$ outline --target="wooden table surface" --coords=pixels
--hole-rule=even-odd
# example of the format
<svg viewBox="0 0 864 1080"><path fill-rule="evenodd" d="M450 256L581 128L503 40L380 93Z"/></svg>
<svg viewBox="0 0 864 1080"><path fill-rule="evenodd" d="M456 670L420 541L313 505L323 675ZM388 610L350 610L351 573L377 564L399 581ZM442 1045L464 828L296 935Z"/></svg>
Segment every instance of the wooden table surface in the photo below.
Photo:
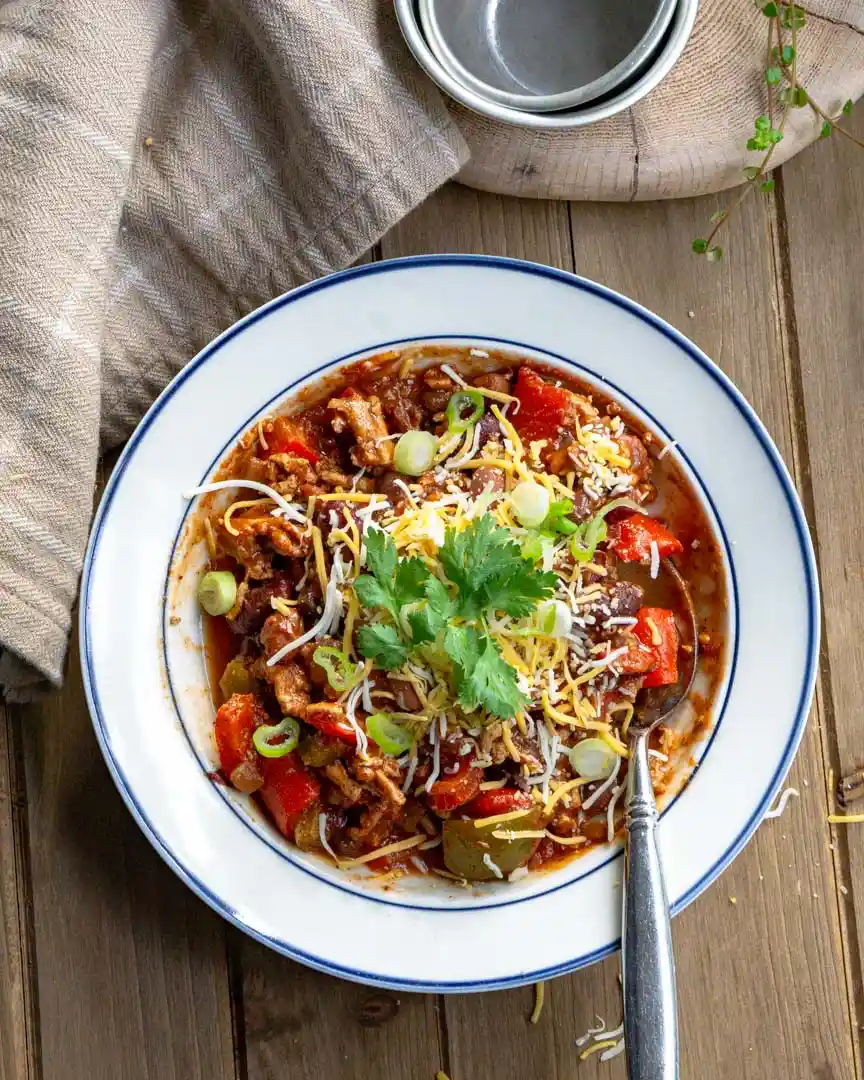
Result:
<svg viewBox="0 0 864 1080"><path fill-rule="evenodd" d="M674 924L681 1015L682 1077L694 1080L850 1080L861 1075L862 980L861 943L864 926L864 825L829 826L829 770L839 775L862 764L864 553L864 364L864 299L860 266L864 243L864 173L860 151L836 137L809 149L780 171L773 195L752 194L728 225L725 262L712 265L689 254L690 241L728 197L639 205L542 203L501 198L453 186L443 190L382 241L379 256L456 251L511 255L577 271L637 299L694 339L734 379L765 422L797 481L811 525L822 574L824 632L816 703L790 780L801 793L781 818L764 823L744 853ZM112 784L90 727L74 643L64 689L35 706L8 707L0 731L0 1080L271 1080L366 1080L432 1080L439 1069L455 1080L623 1078L624 1059L580 1061L576 1039L599 1014L613 1027L621 1020L617 957L549 984L541 1022L529 1026L532 990L449 997L383 994L314 973L263 948L222 922L171 873L141 835Z"/></svg>

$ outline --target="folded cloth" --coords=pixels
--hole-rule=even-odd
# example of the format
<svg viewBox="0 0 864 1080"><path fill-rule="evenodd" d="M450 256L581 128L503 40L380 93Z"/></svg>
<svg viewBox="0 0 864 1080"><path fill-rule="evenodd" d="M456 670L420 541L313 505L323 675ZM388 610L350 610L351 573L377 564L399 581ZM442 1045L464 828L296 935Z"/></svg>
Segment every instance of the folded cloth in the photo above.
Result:
<svg viewBox="0 0 864 1080"><path fill-rule="evenodd" d="M249 310L302 281L352 263L405 214L460 168L468 153L438 94L410 60L385 0L19 0L0 5L0 660L0 684L10 697L27 698L42 681L59 684L92 505L98 451L122 441L169 378L210 339Z"/></svg>

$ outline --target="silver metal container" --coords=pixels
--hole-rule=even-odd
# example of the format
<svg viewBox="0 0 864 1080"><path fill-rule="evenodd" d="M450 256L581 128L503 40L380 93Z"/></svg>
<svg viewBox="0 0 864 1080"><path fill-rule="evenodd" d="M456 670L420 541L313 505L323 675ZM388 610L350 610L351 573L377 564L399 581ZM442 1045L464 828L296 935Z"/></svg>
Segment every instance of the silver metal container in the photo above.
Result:
<svg viewBox="0 0 864 1080"><path fill-rule="evenodd" d="M418 62L437 85L455 100L476 113L513 125L539 130L568 130L594 123L627 109L646 95L666 76L680 56L691 34L699 0L678 0L670 25L646 67L603 97L563 111L535 112L516 109L480 94L457 79L437 58L428 44L421 28L418 0L394 0L397 17L408 45Z"/></svg>
<svg viewBox="0 0 864 1080"><path fill-rule="evenodd" d="M673 17L678 0L471 0L418 0L419 21L428 45L442 66L457 80L480 96L509 107L532 112L561 111L601 97L636 77L649 66Z"/></svg>

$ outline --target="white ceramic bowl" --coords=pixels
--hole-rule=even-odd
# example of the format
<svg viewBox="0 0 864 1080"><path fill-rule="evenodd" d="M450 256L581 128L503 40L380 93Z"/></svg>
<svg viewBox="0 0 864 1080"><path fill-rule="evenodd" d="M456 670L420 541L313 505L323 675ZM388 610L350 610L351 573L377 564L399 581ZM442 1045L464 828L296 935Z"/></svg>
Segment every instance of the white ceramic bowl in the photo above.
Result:
<svg viewBox="0 0 864 1080"><path fill-rule="evenodd" d="M650 64L634 81L615 88L605 98L589 101L578 107L558 112L529 112L494 101L461 82L455 71L445 66L429 47L420 25L416 0L394 0L396 14L404 37L416 60L437 85L455 100L475 112L506 123L538 130L566 130L585 126L607 118L625 110L647 95L669 72L681 55L691 34L697 13L698 0L679 0L671 25Z"/></svg>
<svg viewBox="0 0 864 1080"><path fill-rule="evenodd" d="M157 851L208 904L257 939L320 970L370 984L429 991L484 990L541 980L589 964L615 950L620 940L620 846L603 847L552 872L465 891L442 879L404 878L388 891L362 870L348 877L324 860L288 846L245 798L207 775L217 765L194 591L201 546L187 545L188 504L180 493L206 480L242 431L300 387L341 364L404 342L448 340L507 349L569 371L611 393L663 440L670 440L712 520L725 556L729 602L727 676L715 702L713 730L699 749L700 764L688 785L664 810L659 838L673 910L679 911L708 885L747 842L782 783L800 739L813 689L818 643L818 595L813 554L801 507L775 446L739 392L698 349L655 315L601 286L544 266L478 256L433 256L367 265L312 283L266 305L223 334L180 373L150 409L119 460L96 516L82 581L81 656L87 695L101 747L120 792Z"/></svg>

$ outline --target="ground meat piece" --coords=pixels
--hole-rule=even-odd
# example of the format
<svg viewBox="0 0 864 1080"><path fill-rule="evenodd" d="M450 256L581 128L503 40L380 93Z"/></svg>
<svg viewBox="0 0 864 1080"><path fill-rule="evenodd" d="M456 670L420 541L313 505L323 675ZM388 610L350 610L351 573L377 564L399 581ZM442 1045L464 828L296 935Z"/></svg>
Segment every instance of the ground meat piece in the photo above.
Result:
<svg viewBox="0 0 864 1080"><path fill-rule="evenodd" d="M600 414L589 398L580 394L570 392L570 397L565 424L571 431L586 424L595 422Z"/></svg>
<svg viewBox="0 0 864 1080"><path fill-rule="evenodd" d="M570 837L574 836L578 833L579 829L577 818L577 813L570 809L565 808L557 810L548 826L550 831L557 835L565 837Z"/></svg>
<svg viewBox="0 0 864 1080"><path fill-rule="evenodd" d="M643 675L634 674L632 675L622 675L618 680L615 689L621 696L630 700L634 701L642 687L644 679Z"/></svg>
<svg viewBox="0 0 864 1080"><path fill-rule="evenodd" d="M309 682L304 670L299 664L293 662L277 664L269 668L262 664L259 669L267 673L263 676L271 683L276 698L283 715L304 718L309 702Z"/></svg>
<svg viewBox="0 0 864 1080"><path fill-rule="evenodd" d="M290 499L295 495L302 485L315 483L317 479L316 467L303 457L285 453L273 453L267 460L267 482L283 495Z"/></svg>
<svg viewBox="0 0 864 1080"><path fill-rule="evenodd" d="M342 396L329 400L327 408L331 414L331 425L338 434L350 428L357 443L350 451L352 461L359 466L389 465L392 461L394 450L392 441L387 438L390 433L385 422L380 400L374 395L366 397L349 388Z"/></svg>
<svg viewBox="0 0 864 1080"><path fill-rule="evenodd" d="M319 480L325 485L333 489L340 488L344 490L350 490L354 478L336 469L325 468L320 471L319 476Z"/></svg>
<svg viewBox="0 0 864 1080"><path fill-rule="evenodd" d="M349 837L355 840L363 847L369 850L374 850L384 845L388 839L400 812L401 808L390 802L381 799L363 812L359 825L348 830Z"/></svg>
<svg viewBox="0 0 864 1080"><path fill-rule="evenodd" d="M337 761L325 767L324 772L327 777L341 792L347 805L356 805L363 799L364 793L362 786L350 777L341 761Z"/></svg>
<svg viewBox="0 0 864 1080"><path fill-rule="evenodd" d="M484 466L474 471L470 484L471 495L478 496L488 489L491 492L503 492L505 488L505 475L502 469Z"/></svg>
<svg viewBox="0 0 864 1080"><path fill-rule="evenodd" d="M307 575L303 586L297 590L298 609L304 617L317 619L322 601L322 592L317 573L314 568Z"/></svg>
<svg viewBox="0 0 864 1080"><path fill-rule="evenodd" d="M236 536L228 531L221 522L217 522L214 530L219 552L233 557L246 569L248 577L254 580L267 580L274 576L272 561L275 553L291 557L305 556L311 542L296 526L283 520L266 516L250 518L239 518L235 516L231 521L237 532Z"/></svg>
<svg viewBox="0 0 864 1080"><path fill-rule="evenodd" d="M510 382L512 377L512 373L497 372L495 373L486 373L476 376L473 380L473 385L499 393L510 394Z"/></svg>
<svg viewBox="0 0 864 1080"><path fill-rule="evenodd" d="M373 781L375 773L379 772L392 780L401 779L401 768L396 760L390 757L373 757L365 761L356 757L351 763L350 768L355 777L361 782L368 783Z"/></svg>
<svg viewBox="0 0 864 1080"><path fill-rule="evenodd" d="M447 373L442 371L439 367L430 367L425 370L423 374L423 381L428 390L446 390L451 394L458 389L458 385Z"/></svg>
<svg viewBox="0 0 864 1080"><path fill-rule="evenodd" d="M617 441L622 454L630 459L630 469L637 478L642 478L651 472L651 459L643 442L636 435L626 434L619 437Z"/></svg>
<svg viewBox="0 0 864 1080"><path fill-rule="evenodd" d="M370 387L370 391L379 398L385 414L392 422L395 429L403 432L421 427L423 419L423 410L418 401L419 388L417 379L413 376L404 379L391 375L375 381Z"/></svg>
<svg viewBox="0 0 864 1080"><path fill-rule="evenodd" d="M265 655L269 657L297 638L301 636L304 631L302 616L294 609L289 613L273 612L264 622L259 634L259 639Z"/></svg>
<svg viewBox="0 0 864 1080"><path fill-rule="evenodd" d="M619 581L612 584L609 590L610 597L609 606L614 617L633 617L642 605L644 590L637 584L625 581Z"/></svg>
<svg viewBox="0 0 864 1080"><path fill-rule="evenodd" d="M593 515L594 505L584 490L577 488L571 497L574 507L569 517L577 523L581 523L587 520Z"/></svg>
<svg viewBox="0 0 864 1080"><path fill-rule="evenodd" d="M245 636L257 633L265 620L273 611L271 598L291 599L293 592L292 583L286 574L280 573L264 584L250 588L246 592L237 614L229 623L234 633Z"/></svg>
<svg viewBox="0 0 864 1080"><path fill-rule="evenodd" d="M446 408L452 394L452 390L432 390L426 391L423 395L423 403L426 409L434 415L443 412Z"/></svg>

